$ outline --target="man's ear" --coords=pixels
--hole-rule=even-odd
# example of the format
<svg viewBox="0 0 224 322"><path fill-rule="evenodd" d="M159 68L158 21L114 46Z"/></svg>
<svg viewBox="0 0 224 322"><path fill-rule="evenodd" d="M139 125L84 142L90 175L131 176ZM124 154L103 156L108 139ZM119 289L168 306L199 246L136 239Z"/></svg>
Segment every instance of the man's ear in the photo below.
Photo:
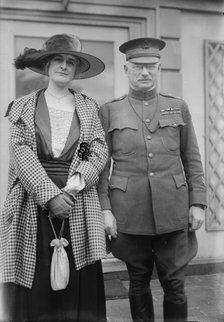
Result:
<svg viewBox="0 0 224 322"><path fill-rule="evenodd" d="M124 66L124 72L127 73L128 69L128 68L127 64L124 64L123 68Z"/></svg>

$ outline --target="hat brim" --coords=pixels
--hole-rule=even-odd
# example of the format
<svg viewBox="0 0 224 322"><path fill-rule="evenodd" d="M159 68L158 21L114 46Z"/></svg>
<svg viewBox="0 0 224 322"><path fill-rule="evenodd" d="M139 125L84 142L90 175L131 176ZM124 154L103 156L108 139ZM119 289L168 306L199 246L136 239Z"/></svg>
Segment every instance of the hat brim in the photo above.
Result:
<svg viewBox="0 0 224 322"><path fill-rule="evenodd" d="M152 57L148 56L143 56L139 57L131 58L127 61L129 61L134 63L151 64L157 63L161 60L160 59L159 57L151 56Z"/></svg>
<svg viewBox="0 0 224 322"><path fill-rule="evenodd" d="M15 60L15 65L17 69L23 69L27 67L33 71L45 75L49 76L45 67L46 63L46 59L50 58L52 56L59 54L66 54L71 55L75 57L80 61L73 79L85 79L93 77L98 75L104 71L105 67L104 63L98 58L92 55L81 52L59 50L55 51L35 50L31 50L30 52L26 52L22 55L18 56Z"/></svg>

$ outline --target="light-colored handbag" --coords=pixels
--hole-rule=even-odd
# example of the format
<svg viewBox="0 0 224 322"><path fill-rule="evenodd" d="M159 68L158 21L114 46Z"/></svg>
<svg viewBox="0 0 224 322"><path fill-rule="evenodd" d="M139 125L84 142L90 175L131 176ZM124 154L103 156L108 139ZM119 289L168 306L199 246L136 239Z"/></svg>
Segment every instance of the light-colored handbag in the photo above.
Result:
<svg viewBox="0 0 224 322"><path fill-rule="evenodd" d="M54 233L55 239L51 240L50 246L54 247L51 262L50 276L51 286L54 291L61 290L65 289L68 285L70 272L69 267L69 262L67 254L65 248L69 243L66 239L62 237L64 228L64 221L63 219L61 228L60 232L58 238L54 228L51 215L49 215L49 219L51 224L52 229Z"/></svg>

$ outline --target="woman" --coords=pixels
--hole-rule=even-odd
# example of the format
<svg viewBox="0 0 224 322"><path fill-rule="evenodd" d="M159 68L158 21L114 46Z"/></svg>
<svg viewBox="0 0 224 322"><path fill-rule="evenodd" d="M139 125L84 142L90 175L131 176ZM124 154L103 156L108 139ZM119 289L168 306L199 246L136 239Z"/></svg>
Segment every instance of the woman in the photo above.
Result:
<svg viewBox="0 0 224 322"><path fill-rule="evenodd" d="M42 89L15 100L10 104L6 114L11 122L10 137L10 160L8 193L1 218L1 278L4 302L4 321L106 321L105 312L105 298L101 263L100 259L105 256L104 224L96 190L99 175L107 162L108 153L103 131L98 118L98 107L94 100L82 94L78 94L68 87L73 79L88 78L101 73L104 69L104 63L97 58L81 52L81 43L77 37L61 34L48 39L41 50L25 49L23 54L16 58L15 65L17 69L29 68L34 71L49 76L49 83L47 89ZM69 261L70 275L68 285L59 290L53 290L50 279L50 270L53 247L49 246L53 239L62 237L69 242L65 248Z"/></svg>

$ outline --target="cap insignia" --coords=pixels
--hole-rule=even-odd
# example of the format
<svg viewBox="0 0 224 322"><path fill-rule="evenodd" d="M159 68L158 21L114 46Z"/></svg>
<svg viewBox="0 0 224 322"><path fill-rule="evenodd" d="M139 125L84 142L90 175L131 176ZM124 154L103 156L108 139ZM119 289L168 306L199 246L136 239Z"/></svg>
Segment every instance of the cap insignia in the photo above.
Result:
<svg viewBox="0 0 224 322"><path fill-rule="evenodd" d="M145 40L142 45L143 50L144 49L146 49L150 48L150 42L146 40Z"/></svg>

